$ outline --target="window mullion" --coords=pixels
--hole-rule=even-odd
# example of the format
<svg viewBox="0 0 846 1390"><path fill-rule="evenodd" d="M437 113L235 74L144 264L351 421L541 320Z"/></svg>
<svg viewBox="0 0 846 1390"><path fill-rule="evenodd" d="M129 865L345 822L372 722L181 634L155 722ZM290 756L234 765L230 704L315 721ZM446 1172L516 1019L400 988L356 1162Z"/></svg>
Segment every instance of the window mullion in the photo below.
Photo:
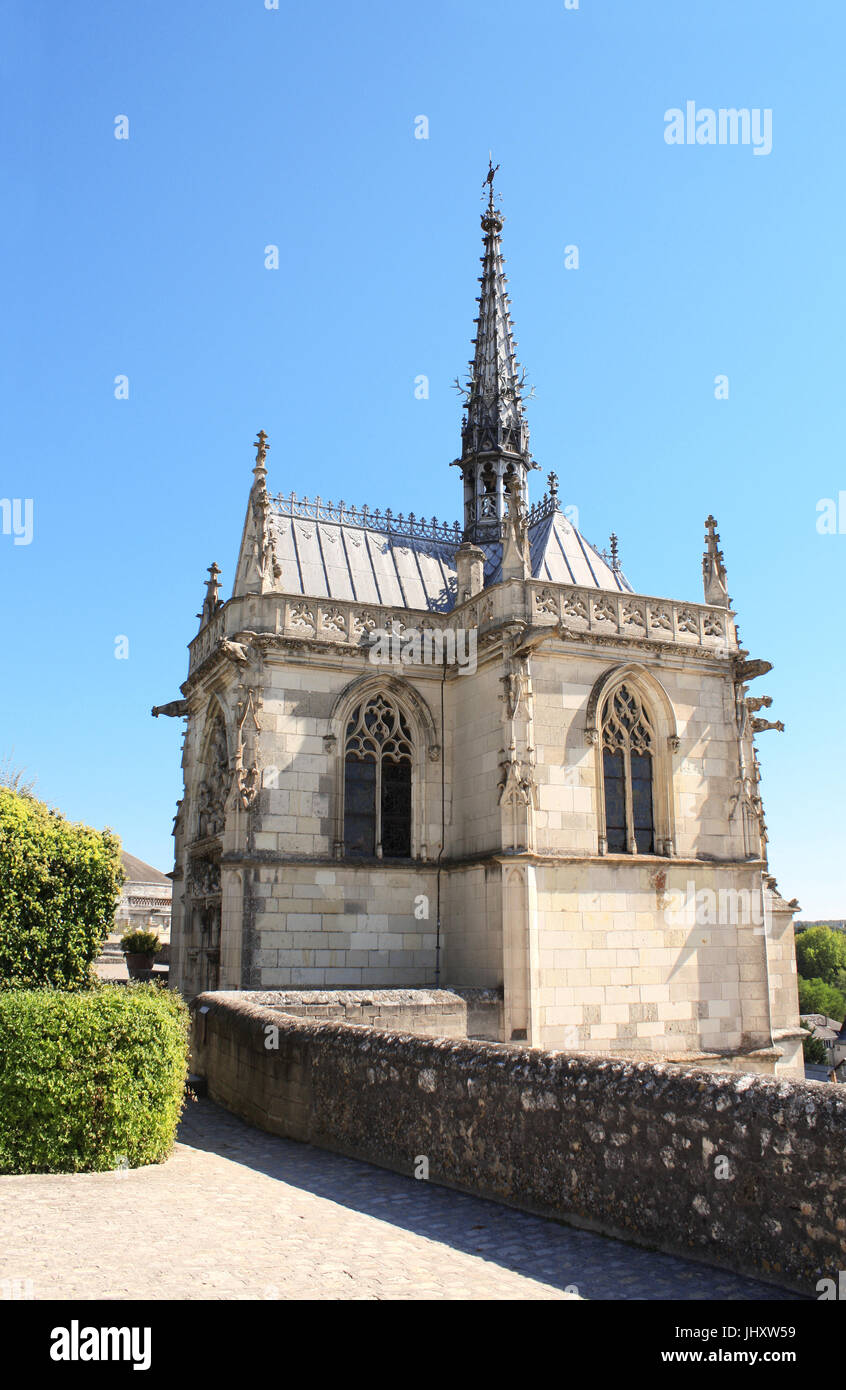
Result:
<svg viewBox="0 0 846 1390"><path fill-rule="evenodd" d="M630 743L627 741L623 748L624 770L624 783L626 830L628 853L637 854L637 846L634 827L633 800Z"/></svg>
<svg viewBox="0 0 846 1390"><path fill-rule="evenodd" d="M382 845L382 760L381 751L377 751L376 762L375 797L375 824L376 838L375 849L376 855L380 860L383 856Z"/></svg>

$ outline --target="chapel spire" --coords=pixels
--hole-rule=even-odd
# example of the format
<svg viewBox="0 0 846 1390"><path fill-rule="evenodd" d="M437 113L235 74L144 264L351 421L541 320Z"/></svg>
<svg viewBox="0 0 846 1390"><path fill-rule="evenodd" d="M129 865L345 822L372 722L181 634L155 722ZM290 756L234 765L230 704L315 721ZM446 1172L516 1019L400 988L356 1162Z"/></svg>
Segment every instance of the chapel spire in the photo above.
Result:
<svg viewBox="0 0 846 1390"><path fill-rule="evenodd" d="M706 548L703 558L703 575L705 603L727 608L730 602L727 591L727 579L723 553L719 547L720 537L716 529L718 523L710 513L706 521Z"/></svg>
<svg viewBox="0 0 846 1390"><path fill-rule="evenodd" d="M464 539L478 541L498 539L502 523L507 514L506 489L515 490L524 508L527 504L526 474L534 466L529 451L529 434L522 397L523 375L516 358L501 240L503 217L495 203L494 178L498 168L490 161L486 178L487 204L481 218L484 242L479 310L470 379L464 388L466 413L462 426L462 454L455 462L461 468L464 485Z"/></svg>

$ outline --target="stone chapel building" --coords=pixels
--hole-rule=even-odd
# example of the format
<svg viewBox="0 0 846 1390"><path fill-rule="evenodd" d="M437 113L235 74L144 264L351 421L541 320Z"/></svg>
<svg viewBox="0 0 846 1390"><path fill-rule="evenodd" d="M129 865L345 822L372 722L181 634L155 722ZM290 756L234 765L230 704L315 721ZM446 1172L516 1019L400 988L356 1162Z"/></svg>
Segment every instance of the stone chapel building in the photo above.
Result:
<svg viewBox="0 0 846 1390"><path fill-rule="evenodd" d="M749 699L747 683L771 668L741 648L713 517L707 520L703 602L652 597L622 574L613 535L609 554L590 545L560 507L554 473L545 496L529 505L531 457L502 258L502 224L489 171L477 329L457 466L463 488L463 522L454 525L267 490L267 436L260 432L232 597L223 602L213 564L181 698L152 712L185 716L184 792L174 824L175 848L171 979L190 996L204 989L480 987L504 992L500 1037L545 1047L645 1053L774 1073L803 1073L792 916L768 871L755 733L776 726L757 716L769 698Z"/></svg>

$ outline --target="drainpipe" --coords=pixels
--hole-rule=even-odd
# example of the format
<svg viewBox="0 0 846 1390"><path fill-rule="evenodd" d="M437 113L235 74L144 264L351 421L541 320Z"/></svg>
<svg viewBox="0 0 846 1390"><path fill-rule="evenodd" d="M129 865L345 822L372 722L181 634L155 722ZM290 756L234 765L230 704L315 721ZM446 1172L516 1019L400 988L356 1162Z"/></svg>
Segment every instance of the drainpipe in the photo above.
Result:
<svg viewBox="0 0 846 1390"><path fill-rule="evenodd" d="M436 911L435 989L440 988L441 913L441 862L445 841L445 714L444 710L445 698L446 656L444 656L440 697L441 771L441 839L438 853L436 882L437 886Z"/></svg>
<svg viewBox="0 0 846 1390"><path fill-rule="evenodd" d="M761 875L761 889L764 957L768 1023L771 1047L775 1049L775 1041L773 1036L772 1011L768 957L768 938L770 926L770 915L768 911L766 872L762 870Z"/></svg>

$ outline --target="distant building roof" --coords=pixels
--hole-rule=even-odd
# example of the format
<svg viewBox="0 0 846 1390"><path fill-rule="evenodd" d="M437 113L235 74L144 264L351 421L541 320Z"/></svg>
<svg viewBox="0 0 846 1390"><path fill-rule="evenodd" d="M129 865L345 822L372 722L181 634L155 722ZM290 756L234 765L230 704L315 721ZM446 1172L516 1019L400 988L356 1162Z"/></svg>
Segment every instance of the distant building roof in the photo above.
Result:
<svg viewBox="0 0 846 1390"><path fill-rule="evenodd" d="M132 855L122 850L122 861L126 876L126 883L160 884L172 890L172 880L159 870Z"/></svg>

